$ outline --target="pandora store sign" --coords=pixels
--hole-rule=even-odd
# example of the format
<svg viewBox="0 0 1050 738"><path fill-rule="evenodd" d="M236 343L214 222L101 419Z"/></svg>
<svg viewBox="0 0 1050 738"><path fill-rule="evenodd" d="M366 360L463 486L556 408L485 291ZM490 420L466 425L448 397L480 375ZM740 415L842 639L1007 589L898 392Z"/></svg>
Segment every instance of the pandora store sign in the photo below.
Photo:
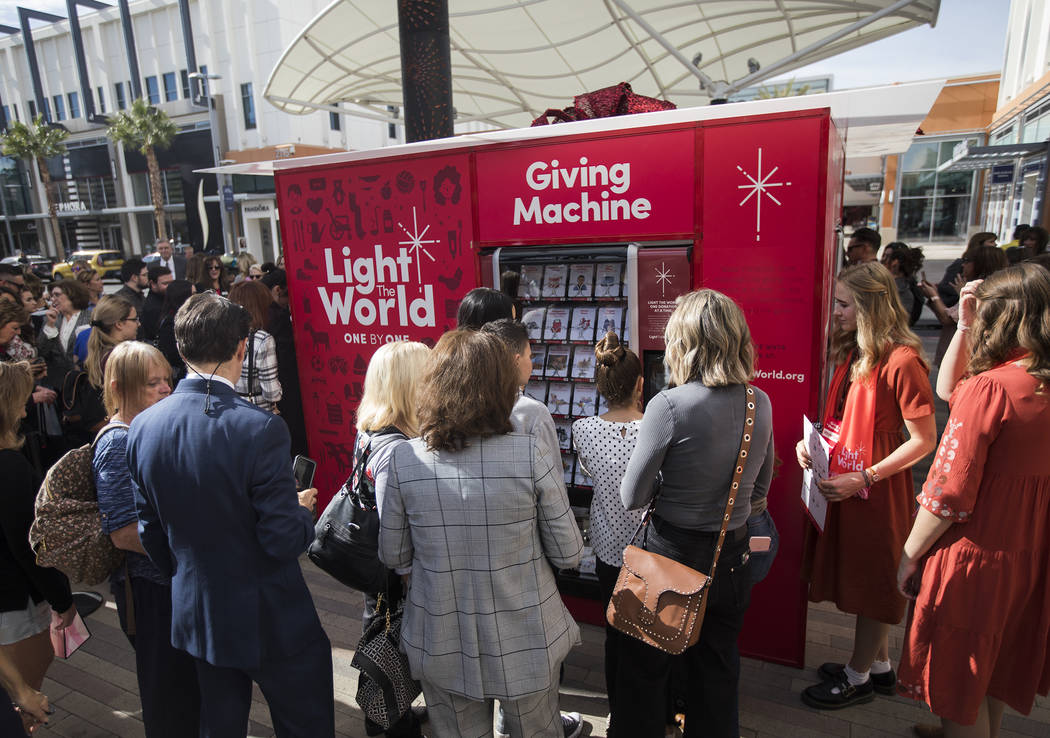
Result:
<svg viewBox="0 0 1050 738"><path fill-rule="evenodd" d="M481 241L505 241L597 237L613 237L625 233L677 234L693 231L694 171L694 133L690 131L671 131L597 140L577 141L516 151L482 152L477 155L478 210L492 214L481 221Z"/></svg>

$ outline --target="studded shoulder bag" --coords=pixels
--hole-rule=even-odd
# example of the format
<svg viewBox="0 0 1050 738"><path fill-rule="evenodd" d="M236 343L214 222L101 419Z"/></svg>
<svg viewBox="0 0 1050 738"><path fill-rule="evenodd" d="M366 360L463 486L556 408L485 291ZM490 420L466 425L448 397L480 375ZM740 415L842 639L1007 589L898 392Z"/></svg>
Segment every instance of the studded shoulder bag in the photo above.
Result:
<svg viewBox="0 0 1050 738"><path fill-rule="evenodd" d="M678 655L698 641L708 599L708 592L713 579L751 444L754 427L756 405L754 391L750 385L745 385L746 415L739 451L709 575L704 574L670 558L645 550L632 544L649 521L656 503L655 497L623 555L623 562L606 614L608 622L615 628L667 653Z"/></svg>

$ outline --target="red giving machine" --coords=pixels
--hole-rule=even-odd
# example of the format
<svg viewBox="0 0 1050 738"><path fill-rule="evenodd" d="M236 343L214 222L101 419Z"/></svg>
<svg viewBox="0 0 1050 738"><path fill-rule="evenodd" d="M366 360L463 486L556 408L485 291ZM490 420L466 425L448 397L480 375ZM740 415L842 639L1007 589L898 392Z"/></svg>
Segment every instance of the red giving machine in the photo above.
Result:
<svg viewBox="0 0 1050 738"><path fill-rule="evenodd" d="M702 286L724 291L744 307L757 349L757 384L772 397L777 451L784 462L769 494L769 505L782 537L779 555L768 578L755 589L740 645L744 654L801 667L804 661L806 590L799 576L806 523L799 499L801 475L792 455L805 412L815 418L822 384L843 166L842 144L827 109L725 118L715 106L471 136L277 163L275 177L310 450L319 465L316 481L324 505L350 473L355 414L370 356L384 342L407 338L431 344L454 326L458 302L474 286L499 286L502 273L517 272L522 316L533 340L534 372L525 392L548 405L559 433L566 486L586 542L591 482L576 463L570 436L572 420L604 411L594 383L593 345L608 329L617 332L644 360L647 398L664 387L663 330L677 296ZM578 570L558 575L564 597L578 620L603 623L592 554Z"/></svg>

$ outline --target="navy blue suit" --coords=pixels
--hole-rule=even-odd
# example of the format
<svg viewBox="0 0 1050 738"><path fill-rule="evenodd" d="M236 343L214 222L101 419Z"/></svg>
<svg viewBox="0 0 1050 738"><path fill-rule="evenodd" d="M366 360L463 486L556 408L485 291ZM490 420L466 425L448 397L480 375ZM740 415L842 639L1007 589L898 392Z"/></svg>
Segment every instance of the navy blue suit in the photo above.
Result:
<svg viewBox="0 0 1050 738"><path fill-rule="evenodd" d="M201 736L245 736L252 681L258 682L269 703L277 736L320 738L334 734L333 694L330 645L321 625L297 561L313 537L313 515L298 504L289 457L289 435L283 420L241 399L232 388L220 381L195 377L182 380L171 396L136 416L129 431L127 455L136 493L140 540L153 562L172 579L172 644L197 658L202 697Z"/></svg>

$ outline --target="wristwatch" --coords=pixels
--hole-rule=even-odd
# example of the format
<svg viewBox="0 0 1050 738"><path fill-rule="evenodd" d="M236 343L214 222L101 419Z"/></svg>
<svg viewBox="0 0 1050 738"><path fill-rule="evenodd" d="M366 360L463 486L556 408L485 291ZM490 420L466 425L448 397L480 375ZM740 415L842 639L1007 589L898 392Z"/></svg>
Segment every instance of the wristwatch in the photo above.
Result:
<svg viewBox="0 0 1050 738"><path fill-rule="evenodd" d="M881 476L878 471L876 466L872 465L867 471L873 484L878 482L881 480Z"/></svg>

